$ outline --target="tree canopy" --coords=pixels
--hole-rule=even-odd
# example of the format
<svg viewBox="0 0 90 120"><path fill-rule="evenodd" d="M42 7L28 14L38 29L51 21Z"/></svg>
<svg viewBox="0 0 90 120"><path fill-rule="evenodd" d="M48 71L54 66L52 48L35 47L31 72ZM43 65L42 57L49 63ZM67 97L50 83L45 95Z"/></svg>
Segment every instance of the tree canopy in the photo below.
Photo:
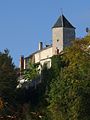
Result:
<svg viewBox="0 0 90 120"><path fill-rule="evenodd" d="M63 53L61 54L56 55L52 57L52 65L49 69L44 65L40 75L37 68L38 67L34 64L30 63L29 69L28 69L24 71L24 75L25 79L30 80L30 83L33 79L37 79L38 75L39 75L41 82L37 85L36 89L35 87L29 87L29 89L22 88L22 89L17 90L17 97L18 105L19 115L21 115L22 119L26 119L25 115L32 120L35 119L40 120L90 120L90 38L89 36L82 39L76 40L75 40L70 47L64 49ZM10 55L8 50L4 50L4 52L0 52L0 109L4 108L3 107L3 100L6 102L11 103L11 104L16 102L15 96L15 92L17 83L17 77L15 65L13 64L12 59ZM23 108L26 110L24 114ZM7 111L9 110L7 109L3 109Z"/></svg>
<svg viewBox="0 0 90 120"><path fill-rule="evenodd" d="M0 95L4 102L4 103L13 104L15 103L14 99L15 101L15 92L17 84L17 75L16 68L13 62L12 63L12 59L9 53L9 50L7 49L5 49L4 52L0 52Z"/></svg>
<svg viewBox="0 0 90 120"><path fill-rule="evenodd" d="M30 101L34 101L30 103L31 108L30 113L34 113L37 114L41 115L41 118L37 117L33 114L33 117L31 117L32 120L34 116L35 118L35 119L50 120L90 120L90 37L85 37L85 38L77 40L74 41L70 47L66 48L65 49L62 54L59 54L52 57L52 65L50 69L47 69L44 65L41 74L41 84L38 84L36 89L31 91L31 93L29 91L29 97L31 95ZM31 67L31 71L27 71L26 75L29 79L33 78L37 76L35 67Z"/></svg>
<svg viewBox="0 0 90 120"><path fill-rule="evenodd" d="M25 70L24 69L24 74L23 74L25 79L30 80L28 81L32 81L32 80L37 78L39 74L38 65L31 63L31 60L29 63L29 68Z"/></svg>
<svg viewBox="0 0 90 120"><path fill-rule="evenodd" d="M50 98L50 104L49 108L51 112L53 115L52 119L55 120L89 120L90 118L90 47L89 49L90 41L90 37L86 37L86 38L74 42L73 45L66 49L63 54L58 59L58 55L57 58L60 64L62 60L64 60L63 64L60 67L59 73L56 67L56 70L58 72L57 77L55 77L51 83ZM58 64L57 65L59 64L55 62L54 64Z"/></svg>

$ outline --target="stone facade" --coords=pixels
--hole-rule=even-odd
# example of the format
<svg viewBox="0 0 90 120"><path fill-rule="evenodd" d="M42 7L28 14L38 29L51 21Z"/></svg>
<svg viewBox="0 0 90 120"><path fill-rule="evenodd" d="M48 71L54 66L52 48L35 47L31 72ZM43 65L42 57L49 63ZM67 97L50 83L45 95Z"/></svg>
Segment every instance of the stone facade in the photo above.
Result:
<svg viewBox="0 0 90 120"><path fill-rule="evenodd" d="M64 48L65 47L69 46L71 43L71 41L75 39L75 29L67 19L62 15L62 16L59 17L59 18L52 29L52 45L50 45L47 47L43 48L43 44L41 41L39 44L39 50L29 56L25 58L24 59L24 69L27 69L29 64L29 60L30 61L33 63L38 63L40 64L39 68L41 69L41 66L45 65L43 64L46 63L48 68L52 67L51 66L51 58L53 55L60 54L60 52L62 52Z"/></svg>
<svg viewBox="0 0 90 120"><path fill-rule="evenodd" d="M63 47L66 47L70 45L71 43L71 41L75 40L75 29L73 28L63 28Z"/></svg>
<svg viewBox="0 0 90 120"><path fill-rule="evenodd" d="M57 52L61 52L63 49L63 28L53 28L52 31L52 43L53 41L52 48L53 46L52 50L54 56L55 54L56 56Z"/></svg>
<svg viewBox="0 0 90 120"><path fill-rule="evenodd" d="M34 63L38 64L39 62L40 66L40 70L41 68L44 64L45 62L47 65L49 69L51 67L51 63L52 51L52 46L49 46L45 48L36 52L37 53L32 54L32 56L24 58L24 69L28 69L29 64L30 60L33 64Z"/></svg>

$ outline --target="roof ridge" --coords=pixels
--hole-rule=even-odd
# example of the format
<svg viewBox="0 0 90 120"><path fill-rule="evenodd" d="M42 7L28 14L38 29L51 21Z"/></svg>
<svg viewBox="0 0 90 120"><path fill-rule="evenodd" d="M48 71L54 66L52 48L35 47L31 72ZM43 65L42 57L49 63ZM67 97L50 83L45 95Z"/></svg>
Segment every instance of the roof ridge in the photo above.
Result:
<svg viewBox="0 0 90 120"><path fill-rule="evenodd" d="M63 13L61 17L62 21L62 27L64 27L63 17Z"/></svg>

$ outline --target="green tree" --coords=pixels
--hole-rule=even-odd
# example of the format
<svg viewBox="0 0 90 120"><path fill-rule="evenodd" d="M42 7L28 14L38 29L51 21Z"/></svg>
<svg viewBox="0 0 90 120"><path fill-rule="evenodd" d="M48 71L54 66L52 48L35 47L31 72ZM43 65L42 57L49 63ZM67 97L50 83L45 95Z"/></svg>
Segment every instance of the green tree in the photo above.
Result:
<svg viewBox="0 0 90 120"><path fill-rule="evenodd" d="M32 80L37 78L39 74L38 65L36 64L32 64L34 63L29 62L29 68L24 71L24 78L30 81L32 81Z"/></svg>
<svg viewBox="0 0 90 120"><path fill-rule="evenodd" d="M55 120L89 120L90 118L90 46L90 37L86 37L86 38L74 42L73 45L65 50L63 55L60 58L60 62L63 57L64 62L62 63L68 63L66 64L62 64L60 67L59 71L54 67L56 69L57 73L57 77L56 77L52 80L50 94L50 104L49 109L51 112L53 116L52 119Z"/></svg>
<svg viewBox="0 0 90 120"><path fill-rule="evenodd" d="M14 98L15 100L15 92L16 94L15 90L16 92L17 80L17 73L14 63L13 64L12 59L10 55L8 50L7 49L3 51L5 52L0 52L0 96L3 98L4 102L11 105L15 103Z"/></svg>

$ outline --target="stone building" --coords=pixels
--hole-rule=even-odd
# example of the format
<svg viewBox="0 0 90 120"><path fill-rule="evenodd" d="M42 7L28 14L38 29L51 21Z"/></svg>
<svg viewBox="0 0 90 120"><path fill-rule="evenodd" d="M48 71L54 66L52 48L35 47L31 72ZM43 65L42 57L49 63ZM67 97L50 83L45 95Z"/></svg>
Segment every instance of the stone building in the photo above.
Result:
<svg viewBox="0 0 90 120"><path fill-rule="evenodd" d="M51 66L51 57L54 55L59 54L63 51L64 47L66 47L70 45L72 40L76 39L75 38L75 27L73 27L73 25L66 19L64 15L61 15L56 22L52 28L52 45L46 45L46 47L43 47L43 43L41 42L39 43L39 47L38 51L35 52L24 58L25 57L21 56L20 63L20 69L27 69L29 64L29 60L30 61L33 63L38 63L41 65L39 66L41 70L41 66L42 66L46 63L48 68L52 67Z"/></svg>

